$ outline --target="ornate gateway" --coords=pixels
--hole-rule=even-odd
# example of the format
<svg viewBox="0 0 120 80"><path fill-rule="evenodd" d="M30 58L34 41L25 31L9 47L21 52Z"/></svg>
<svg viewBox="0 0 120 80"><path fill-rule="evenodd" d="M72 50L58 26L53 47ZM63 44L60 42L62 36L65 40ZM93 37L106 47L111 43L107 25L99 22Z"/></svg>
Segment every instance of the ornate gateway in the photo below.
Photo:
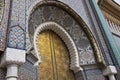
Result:
<svg viewBox="0 0 120 80"><path fill-rule="evenodd" d="M65 11L64 8L60 7L56 7L59 6L55 3L54 5L50 3L49 2L46 6L46 3L44 4L41 3L42 5L36 7L31 13L28 20L29 20L28 28L30 40L32 45L34 46L35 52L37 55L39 59L40 64L38 64L37 74L37 78L40 80L74 80L82 79L83 76L77 76L79 71L82 70L81 66L83 67L89 65L89 66L94 65L95 65L99 62L100 63L102 63L102 60L101 55L99 51L99 49L91 32L90 33L90 29L83 23L82 24L82 19L80 19L77 17L74 18L75 14L68 14L71 12L67 12L68 7L64 7L67 9ZM74 72L74 76L71 71L72 69ZM79 19L77 22L77 18ZM104 77L102 75L102 77L100 79ZM95 79L99 79L98 77ZM97 74L100 75L100 74L101 73ZM75 79L74 77L75 74ZM80 24L79 22L80 20ZM65 42L65 46L64 44Z"/></svg>

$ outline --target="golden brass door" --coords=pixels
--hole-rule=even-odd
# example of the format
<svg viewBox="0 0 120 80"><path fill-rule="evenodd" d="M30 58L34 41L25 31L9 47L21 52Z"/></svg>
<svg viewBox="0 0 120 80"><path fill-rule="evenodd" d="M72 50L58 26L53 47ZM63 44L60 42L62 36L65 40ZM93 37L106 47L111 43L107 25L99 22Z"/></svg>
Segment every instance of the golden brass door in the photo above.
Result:
<svg viewBox="0 0 120 80"><path fill-rule="evenodd" d="M74 76L71 70L69 70L69 57L68 52L63 42L62 41L54 32L50 31L44 31L40 33L37 39L37 44L38 50L40 54L39 54L41 57L42 62L41 63L38 68L38 80L75 80L74 77Z"/></svg>

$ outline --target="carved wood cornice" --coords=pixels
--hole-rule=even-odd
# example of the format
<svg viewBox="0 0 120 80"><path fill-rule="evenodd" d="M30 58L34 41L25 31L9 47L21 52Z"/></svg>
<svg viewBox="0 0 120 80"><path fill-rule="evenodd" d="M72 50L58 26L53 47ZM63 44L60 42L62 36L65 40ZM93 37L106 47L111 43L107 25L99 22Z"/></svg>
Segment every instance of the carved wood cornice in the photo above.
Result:
<svg viewBox="0 0 120 80"><path fill-rule="evenodd" d="M120 6L115 3L115 2L112 1L112 0L103 0L102 4L101 4L101 8L103 10L105 17L107 17L108 18L115 22L115 23L120 24L120 22L118 22L120 20L120 16L119 13L120 13ZM112 20L114 18L114 20ZM110 16L112 16L110 17ZM112 17L114 17L112 18ZM115 19L116 19L116 20ZM114 20L115 20L115 21ZM118 20L118 21L117 21ZM117 21L117 22L116 21Z"/></svg>
<svg viewBox="0 0 120 80"><path fill-rule="evenodd" d="M107 19L113 22L118 25L120 25L120 20L119 20L113 16L108 13L104 11L102 11L106 19Z"/></svg>

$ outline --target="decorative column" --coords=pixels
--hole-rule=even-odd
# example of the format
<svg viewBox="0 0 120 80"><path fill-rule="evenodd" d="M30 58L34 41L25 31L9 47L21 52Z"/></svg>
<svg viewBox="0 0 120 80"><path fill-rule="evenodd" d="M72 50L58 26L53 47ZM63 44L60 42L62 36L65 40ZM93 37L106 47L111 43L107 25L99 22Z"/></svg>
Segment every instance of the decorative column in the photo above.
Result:
<svg viewBox="0 0 120 80"><path fill-rule="evenodd" d="M109 80L116 80L113 74L109 75L108 74Z"/></svg>
<svg viewBox="0 0 120 80"><path fill-rule="evenodd" d="M116 80L114 74L117 74L117 70L116 70L115 66L107 66L106 69L103 70L103 75L108 76L109 80Z"/></svg>
<svg viewBox="0 0 120 80"><path fill-rule="evenodd" d="M7 80L17 80L18 74L18 65L14 64L11 64L7 66L7 77L6 75Z"/></svg>
<svg viewBox="0 0 120 80"><path fill-rule="evenodd" d="M7 48L6 50L5 57L5 61L7 68L6 80L17 80L18 76L18 67L24 63L25 61L25 50L21 50L12 48Z"/></svg>

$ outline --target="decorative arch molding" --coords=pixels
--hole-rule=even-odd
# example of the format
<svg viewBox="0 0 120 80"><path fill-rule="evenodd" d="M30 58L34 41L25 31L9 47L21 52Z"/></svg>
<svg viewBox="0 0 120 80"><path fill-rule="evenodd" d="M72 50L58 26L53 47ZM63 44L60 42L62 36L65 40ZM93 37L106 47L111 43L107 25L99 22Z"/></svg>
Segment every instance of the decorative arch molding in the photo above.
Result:
<svg viewBox="0 0 120 80"><path fill-rule="evenodd" d="M27 19L27 23L28 21L27 26L28 26L31 14L33 13L38 6L40 7L49 5L50 6L54 6L58 7L62 9L68 13L70 13L68 14L76 20L76 22L79 22L77 23L83 27L80 28L82 28L86 35L90 42L94 52L96 60L99 66L100 65L103 69L105 67L105 63L102 56L101 51L95 38L93 34L90 29L78 14L68 6L66 4L59 1L46 1L38 0L35 2L30 6L28 11L27 12L27 16L28 14Z"/></svg>
<svg viewBox="0 0 120 80"><path fill-rule="evenodd" d="M39 25L35 32L34 37L34 45L35 49L34 47L36 53L37 53L38 58L40 56L38 55L39 53L37 49L36 42L37 37L40 33L41 32L45 30L51 30L57 34L59 37L60 35L60 37L65 43L69 51L71 63L70 61L70 69L74 71L75 72L81 69L79 62L79 58L78 53L76 46L74 42L70 36L65 29L61 27L61 26L54 22L44 22L46 23L41 23L43 24Z"/></svg>

